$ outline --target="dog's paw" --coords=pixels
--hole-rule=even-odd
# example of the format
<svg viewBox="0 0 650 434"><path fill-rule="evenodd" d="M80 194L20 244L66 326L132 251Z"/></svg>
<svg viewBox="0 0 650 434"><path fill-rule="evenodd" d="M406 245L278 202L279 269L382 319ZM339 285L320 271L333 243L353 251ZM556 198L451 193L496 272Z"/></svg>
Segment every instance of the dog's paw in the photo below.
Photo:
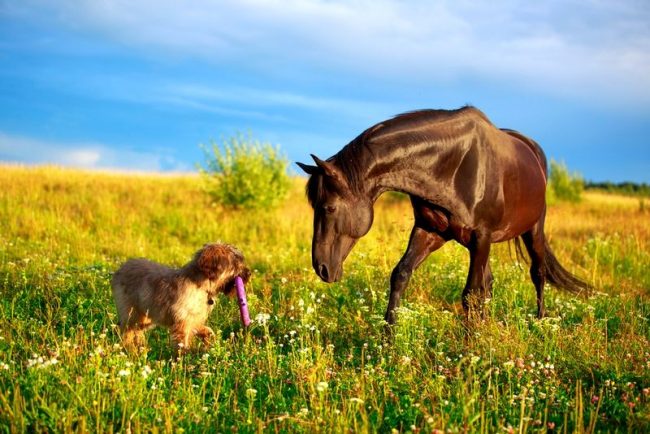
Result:
<svg viewBox="0 0 650 434"><path fill-rule="evenodd" d="M214 331L209 327L205 326L200 329L200 330L197 334L197 335L202 341L206 346L209 346L211 342L215 335Z"/></svg>

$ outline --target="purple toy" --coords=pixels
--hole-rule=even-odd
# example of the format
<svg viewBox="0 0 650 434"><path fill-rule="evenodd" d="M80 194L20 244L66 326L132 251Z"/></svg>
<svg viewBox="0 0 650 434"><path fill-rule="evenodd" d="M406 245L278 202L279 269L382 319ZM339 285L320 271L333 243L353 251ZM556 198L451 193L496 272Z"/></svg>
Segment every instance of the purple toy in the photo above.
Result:
<svg viewBox="0 0 650 434"><path fill-rule="evenodd" d="M240 311L241 320L245 327L249 326L251 322L248 309L246 295L243 282L241 277L237 276L235 279L237 295Z"/></svg>

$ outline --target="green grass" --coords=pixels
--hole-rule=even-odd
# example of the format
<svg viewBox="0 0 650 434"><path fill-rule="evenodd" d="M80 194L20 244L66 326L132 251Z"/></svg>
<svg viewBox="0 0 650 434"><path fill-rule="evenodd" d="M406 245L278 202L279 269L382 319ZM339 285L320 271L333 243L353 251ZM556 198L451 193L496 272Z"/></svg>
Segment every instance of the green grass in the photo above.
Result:
<svg viewBox="0 0 650 434"><path fill-rule="evenodd" d="M459 301L468 266L466 250L449 242L415 273L405 297L393 343L384 340L382 319L386 305L389 274L405 248L412 220L409 204L389 195L377 205L375 227L356 247L346 262L343 282L328 286L317 279L310 266L311 212L303 195L304 182L296 179L289 200L274 212L231 211L211 203L198 177L116 175L47 168L27 168L0 166L0 432L118 432L288 431L293 432L433 432L440 430L471 432L531 432L650 431L650 214L633 199L585 192L581 204L559 204L550 208L547 229L556 254L568 268L598 286L599 292L587 300L551 289L547 290L547 319L536 321L534 291L525 270L510 259L508 245L495 246L491 259L496 285L485 322L468 329L464 326ZM111 273L128 257L143 256L172 265L183 265L204 242L223 240L241 247L254 274L247 288L253 326L242 332L235 299L220 297L209 324L218 333L213 348L175 359L169 348L167 330L157 329L149 334L149 351L139 355L126 354L121 347L109 282Z"/></svg>

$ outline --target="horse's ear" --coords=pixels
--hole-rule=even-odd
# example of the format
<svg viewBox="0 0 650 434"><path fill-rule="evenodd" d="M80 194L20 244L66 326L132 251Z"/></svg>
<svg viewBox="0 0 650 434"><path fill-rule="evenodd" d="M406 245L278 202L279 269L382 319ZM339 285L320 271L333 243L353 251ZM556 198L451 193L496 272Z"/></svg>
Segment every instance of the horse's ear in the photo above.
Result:
<svg viewBox="0 0 650 434"><path fill-rule="evenodd" d="M331 163L327 161L322 160L313 154L310 154L316 163L317 166L322 169L325 175L329 176L333 178L341 178L341 173L337 167Z"/></svg>
<svg viewBox="0 0 650 434"><path fill-rule="evenodd" d="M320 172L320 170L318 166L308 165L300 162L296 162L297 165L306 173L310 175L313 175Z"/></svg>
<svg viewBox="0 0 650 434"><path fill-rule="evenodd" d="M347 182L345 177L340 170L340 169L330 162L319 159L316 155L311 154L311 156L314 160L317 165L324 173L327 176L333 181L341 188L347 188L348 186Z"/></svg>

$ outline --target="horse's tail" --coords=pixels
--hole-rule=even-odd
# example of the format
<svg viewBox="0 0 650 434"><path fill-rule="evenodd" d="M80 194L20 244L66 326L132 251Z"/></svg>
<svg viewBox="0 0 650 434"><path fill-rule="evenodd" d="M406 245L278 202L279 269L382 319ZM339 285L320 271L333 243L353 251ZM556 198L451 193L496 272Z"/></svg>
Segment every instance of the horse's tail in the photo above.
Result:
<svg viewBox="0 0 650 434"><path fill-rule="evenodd" d="M556 287L575 294L589 294L595 290L591 285L578 278L563 267L554 254L545 236L544 237L544 246L545 276L547 281ZM524 254L524 250L521 245L522 244L520 236L513 239L515 246L515 258L521 264L531 264L528 256Z"/></svg>
<svg viewBox="0 0 650 434"><path fill-rule="evenodd" d="M588 294L594 291L594 288L589 284L578 278L563 267L555 256L545 236L544 237L545 262L546 278L549 283L557 287L572 293L578 294L583 293Z"/></svg>

